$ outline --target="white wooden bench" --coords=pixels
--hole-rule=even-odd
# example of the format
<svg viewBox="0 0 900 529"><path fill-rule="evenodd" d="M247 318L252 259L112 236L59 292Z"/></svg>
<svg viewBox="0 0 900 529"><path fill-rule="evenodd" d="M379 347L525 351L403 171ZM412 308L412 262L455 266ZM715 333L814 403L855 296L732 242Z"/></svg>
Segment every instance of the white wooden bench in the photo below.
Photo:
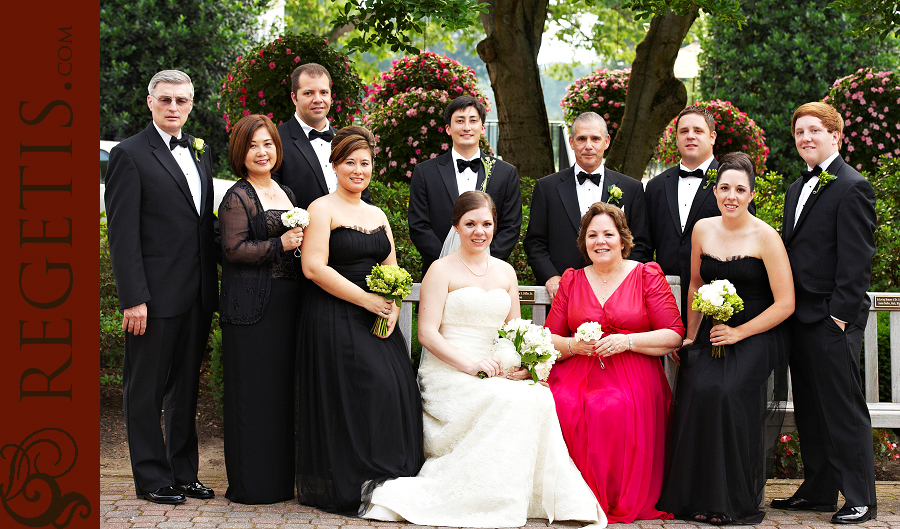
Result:
<svg viewBox="0 0 900 529"><path fill-rule="evenodd" d="M862 361L865 368L865 395L874 428L900 428L900 293L869 292L868 294L872 302L864 334L865 339L864 352ZM879 402L878 365L877 312L889 311L890 339L891 402ZM539 325L545 322L550 303L550 299L545 287L519 285L520 304L532 306L532 321ZM411 350L411 338L413 305L420 300L420 285L415 283L411 293L402 303L399 324L405 338L408 354ZM789 383L789 395L783 429L788 432L796 429L796 423L794 418L792 396ZM674 387L677 365L667 356L664 361L664 366L670 385ZM680 308L680 281L678 276L666 276L676 300Z"/></svg>

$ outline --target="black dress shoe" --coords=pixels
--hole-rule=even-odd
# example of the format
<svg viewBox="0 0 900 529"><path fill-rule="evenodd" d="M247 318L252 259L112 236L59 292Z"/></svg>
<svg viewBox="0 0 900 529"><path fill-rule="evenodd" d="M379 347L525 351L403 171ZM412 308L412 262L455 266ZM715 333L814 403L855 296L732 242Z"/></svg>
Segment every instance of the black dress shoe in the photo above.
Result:
<svg viewBox="0 0 900 529"><path fill-rule="evenodd" d="M877 515L877 506L857 506L855 507L844 505L839 511L834 514L831 521L836 524L853 524L862 523L871 520L876 519Z"/></svg>
<svg viewBox="0 0 900 529"><path fill-rule="evenodd" d="M142 496L147 500L155 503L164 504L179 504L185 502L186 498L184 494L172 487L163 487L154 491L145 493Z"/></svg>
<svg viewBox="0 0 900 529"><path fill-rule="evenodd" d="M785 498L773 499L771 503L771 507L778 509L795 511L800 510L809 510L823 512L833 512L837 510L837 504L819 504L808 501L804 499L793 497Z"/></svg>
<svg viewBox="0 0 900 529"><path fill-rule="evenodd" d="M185 496L192 498L203 499L210 499L214 497L214 490L203 486L199 481L187 484L181 485L177 485L173 488L181 492Z"/></svg>

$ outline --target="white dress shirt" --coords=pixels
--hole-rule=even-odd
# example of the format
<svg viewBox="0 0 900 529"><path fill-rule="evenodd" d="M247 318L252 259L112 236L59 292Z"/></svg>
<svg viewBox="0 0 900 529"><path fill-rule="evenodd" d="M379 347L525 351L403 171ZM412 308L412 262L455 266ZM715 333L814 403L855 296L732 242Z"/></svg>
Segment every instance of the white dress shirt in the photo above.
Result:
<svg viewBox="0 0 900 529"><path fill-rule="evenodd" d="M468 159L465 158L457 152L454 147L451 152L453 167L456 173L458 192L460 195L467 191L472 191L476 189L477 177L477 172L473 171L470 167L466 167L462 173L459 172L458 167L457 160L462 160L466 161L478 159L480 158L480 151L475 157Z"/></svg>
<svg viewBox="0 0 900 529"><path fill-rule="evenodd" d="M819 181L819 176L813 176L802 186L795 214L794 223L795 226L803 209L813 190ZM824 171L839 154L838 150L828 158L818 165ZM812 167L807 166L811 172Z"/></svg>
<svg viewBox="0 0 900 529"><path fill-rule="evenodd" d="M178 145L171 152L183 173L189 188L196 209L199 215L202 195L201 178L199 172L189 148ZM165 132L154 122L153 123L168 149L171 138L180 139L183 133L179 130L179 136L175 137Z"/></svg>
<svg viewBox="0 0 900 529"><path fill-rule="evenodd" d="M678 201L681 230L684 231L696 193L705 181L705 177L685 177L683 178L679 176L678 185ZM712 155L709 159L700 164L697 168L703 170L704 176L714 158ZM680 162L679 166L679 170L692 171Z"/></svg>
<svg viewBox="0 0 900 529"><path fill-rule="evenodd" d="M331 149L331 143L321 138L315 138L310 141L321 166L329 193L333 193L337 187L337 177L329 160ZM311 131L315 129L303 122L295 111L295 118L303 129L308 138ZM327 125L326 128L320 132L324 132L329 129Z"/></svg>
<svg viewBox="0 0 900 529"><path fill-rule="evenodd" d="M576 163L574 169L576 177L575 184L579 207L582 216L587 212L591 205L602 200L602 193L605 176L604 166L600 165L593 173L601 175L600 185L596 185L589 179L585 179L584 184L578 184L577 175L581 172L587 172Z"/></svg>

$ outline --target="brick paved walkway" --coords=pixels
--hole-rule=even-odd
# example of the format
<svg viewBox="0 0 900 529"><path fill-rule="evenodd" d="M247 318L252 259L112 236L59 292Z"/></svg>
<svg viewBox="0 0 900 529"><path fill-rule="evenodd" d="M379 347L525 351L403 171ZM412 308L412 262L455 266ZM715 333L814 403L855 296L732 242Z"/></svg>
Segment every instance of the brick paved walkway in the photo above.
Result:
<svg viewBox="0 0 900 529"><path fill-rule="evenodd" d="M417 527L410 524L379 522L325 513L292 501L269 505L251 506L232 503L223 497L227 485L225 476L201 476L201 481L215 490L217 495L213 500L188 499L186 503L176 506L164 506L135 498L133 482L130 475L100 477L101 529L138 528L185 529L217 528L221 529L278 528L291 529L371 529L375 527ZM861 525L867 527L900 527L900 482L878 482L876 487L878 500L878 519ZM799 512L792 513L766 508L767 515L760 527L792 529L801 529L830 526L830 513ZM613 524L611 529L670 529L674 526L695 526L709 529L714 526L677 521L649 520L631 524ZM766 487L767 505L771 498L790 496L800 483L795 480L770 480ZM527 522L528 527L580 528L584 524L564 521L548 524L546 520L534 519Z"/></svg>

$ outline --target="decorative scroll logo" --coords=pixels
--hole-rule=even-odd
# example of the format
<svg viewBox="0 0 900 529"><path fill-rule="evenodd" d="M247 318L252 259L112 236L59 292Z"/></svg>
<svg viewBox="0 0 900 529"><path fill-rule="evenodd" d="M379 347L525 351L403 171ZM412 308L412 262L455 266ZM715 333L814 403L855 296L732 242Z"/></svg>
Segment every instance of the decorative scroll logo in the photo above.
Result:
<svg viewBox="0 0 900 529"><path fill-rule="evenodd" d="M86 520L91 514L91 505L85 496L76 492L63 493L56 480L71 471L75 464L78 453L74 437L59 428L43 428L32 433L19 444L5 444L0 449L0 460L9 462L8 482L0 482L0 502L8 514L21 525L31 527L44 527L50 525L60 529L69 525L75 514Z"/></svg>

